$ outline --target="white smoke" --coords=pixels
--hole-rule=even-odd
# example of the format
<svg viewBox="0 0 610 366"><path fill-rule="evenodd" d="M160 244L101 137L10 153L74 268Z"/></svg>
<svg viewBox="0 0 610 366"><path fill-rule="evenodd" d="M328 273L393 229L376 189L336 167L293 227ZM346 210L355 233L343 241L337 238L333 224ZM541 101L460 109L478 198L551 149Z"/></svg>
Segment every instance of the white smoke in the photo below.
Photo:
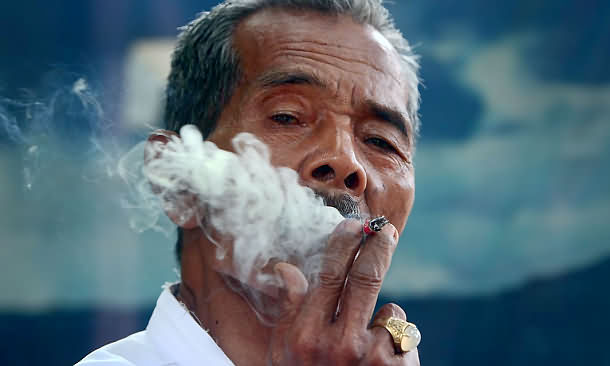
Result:
<svg viewBox="0 0 610 366"><path fill-rule="evenodd" d="M279 261L295 264L312 284L320 268L322 251L329 235L343 217L336 208L329 206L311 189L300 185L297 173L289 168L271 166L269 149L251 134L238 134L233 140L233 152L222 150L212 143L204 140L195 126L184 126L179 136L169 135L167 144L160 141L142 142L129 151L130 136L122 140L105 133L110 124L97 97L84 78L78 78L42 100L0 99L0 132L16 145L21 157L21 185L28 194L44 195L48 186L65 186L66 182L56 183L58 166L75 172L66 180L74 185L73 190L87 190L89 186L113 186L117 176L127 183L128 195L120 204L129 218L132 229L141 232L151 229L171 234L176 228L166 217L166 212L179 213L178 222L185 223L194 217L212 244L217 246L217 254L220 259L230 250L233 262L231 275L244 284L254 280L259 288L273 288L279 286L278 279L264 268ZM327 203L339 207L350 217L359 217L353 207L343 206L341 200ZM254 309L258 312L264 311L255 293L247 293ZM118 203L107 203L118 210ZM125 197L115 185L119 197Z"/></svg>
<svg viewBox="0 0 610 366"><path fill-rule="evenodd" d="M259 285L276 285L274 276L260 271L271 261L283 261L296 264L310 281L314 281L320 265L320 255L328 236L343 217L337 209L328 206L310 189L299 184L297 172L289 168L271 166L269 149L253 135L245 133L238 134L232 141L235 153L219 149L214 143L204 140L195 126L187 125L180 130L180 136L168 136L169 142L154 141L142 144L121 160L119 172L135 189L136 197L135 206L147 214L138 218L134 225L140 229L158 227L158 222L166 212L180 213L179 221L185 223L195 216L205 232L209 233L210 229L232 239L233 266L237 279L246 284L254 275ZM226 252L225 244L216 242L210 237L211 241L219 246L217 252L220 259ZM143 156L154 157L145 162ZM155 187L156 194L151 191L151 185Z"/></svg>

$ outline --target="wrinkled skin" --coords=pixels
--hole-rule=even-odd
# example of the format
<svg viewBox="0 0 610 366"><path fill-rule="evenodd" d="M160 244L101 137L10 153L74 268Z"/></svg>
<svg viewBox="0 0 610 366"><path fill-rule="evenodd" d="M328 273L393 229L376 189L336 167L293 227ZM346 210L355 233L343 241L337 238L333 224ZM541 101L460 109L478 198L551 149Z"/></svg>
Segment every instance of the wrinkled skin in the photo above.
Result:
<svg viewBox="0 0 610 366"><path fill-rule="evenodd" d="M213 247L199 228L186 225L179 299L193 311L226 354L238 365L419 365L417 350L400 354L395 353L390 334L381 327L369 328L378 294L414 201L414 172L411 160L411 129L406 117L407 90L398 56L386 39L371 27L359 25L346 16L331 17L312 12L293 12L277 9L258 12L241 23L235 34L235 45L240 54L243 78L209 139L224 149L231 150L230 140L239 132L252 132L270 147L273 164L291 167L297 171L303 184L331 194L348 193L358 202L363 216L384 214L394 225L388 225L379 233L367 237L362 247L362 230L358 221L346 220L338 226L329 239L319 283L311 287L297 268L287 263L277 264L274 268L284 285L279 294L268 299L281 309L275 326L270 327L260 323L244 299L229 289L224 278L231 275L231 261L220 263L215 257ZM394 304L386 304L375 317L406 317L405 312Z"/></svg>

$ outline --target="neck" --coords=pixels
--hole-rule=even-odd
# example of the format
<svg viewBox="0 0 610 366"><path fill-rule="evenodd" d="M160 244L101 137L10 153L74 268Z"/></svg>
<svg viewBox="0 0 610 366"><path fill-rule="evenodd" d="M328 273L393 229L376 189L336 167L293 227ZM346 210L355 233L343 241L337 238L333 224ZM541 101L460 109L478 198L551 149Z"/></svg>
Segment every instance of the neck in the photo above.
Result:
<svg viewBox="0 0 610 366"><path fill-rule="evenodd" d="M229 278L214 270L215 248L210 244L198 240L192 245L185 245L183 249L182 278L177 297L192 311L204 329L210 334L217 344L235 365L265 365L271 332L271 328L263 323L250 304L252 298L265 299L262 294L257 293L247 286ZM254 297L247 295L254 293Z"/></svg>

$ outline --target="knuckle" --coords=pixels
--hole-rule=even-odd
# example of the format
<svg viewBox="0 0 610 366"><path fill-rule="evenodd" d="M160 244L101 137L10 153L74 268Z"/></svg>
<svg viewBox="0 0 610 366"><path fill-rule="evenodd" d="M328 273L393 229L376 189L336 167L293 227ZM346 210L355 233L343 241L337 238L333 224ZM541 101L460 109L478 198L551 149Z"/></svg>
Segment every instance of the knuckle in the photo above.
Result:
<svg viewBox="0 0 610 366"><path fill-rule="evenodd" d="M371 291L378 292L381 287L383 282L384 274L379 271L375 270L371 271L364 271L359 269L355 269L350 272L349 279L352 285L365 289L370 289Z"/></svg>
<svg viewBox="0 0 610 366"><path fill-rule="evenodd" d="M319 286L323 288L334 289L342 288L344 286L345 278L339 273L331 272L327 271L319 273L318 278L319 282Z"/></svg>
<svg viewBox="0 0 610 366"><path fill-rule="evenodd" d="M329 241L335 241L339 240L345 242L352 243L355 245L359 244L362 236L362 230L360 222L354 219L346 219L339 224L331 234L329 237Z"/></svg>
<svg viewBox="0 0 610 366"><path fill-rule="evenodd" d="M299 358L306 359L314 359L320 352L320 347L316 337L311 334L307 333L300 333L294 340L292 343L293 347L293 353L302 357Z"/></svg>
<svg viewBox="0 0 610 366"><path fill-rule="evenodd" d="M406 312L398 305L394 303L388 303L383 306L383 307L387 307L387 311L392 314L392 316L401 318L406 320Z"/></svg>
<svg viewBox="0 0 610 366"><path fill-rule="evenodd" d="M355 364L364 359L365 355L365 347L358 341L356 337L344 337L340 344L337 346L336 353L337 357L340 359L341 363L350 364Z"/></svg>
<svg viewBox="0 0 610 366"><path fill-rule="evenodd" d="M366 364L369 365L395 365L399 364L401 365L405 364L403 359L400 357L395 357L397 356L394 351L389 349L385 343L386 342L376 343L367 355Z"/></svg>
<svg viewBox="0 0 610 366"><path fill-rule="evenodd" d="M388 233L383 231L373 236L370 244L380 248L385 251L393 252L397 246L398 242L393 237L392 233Z"/></svg>

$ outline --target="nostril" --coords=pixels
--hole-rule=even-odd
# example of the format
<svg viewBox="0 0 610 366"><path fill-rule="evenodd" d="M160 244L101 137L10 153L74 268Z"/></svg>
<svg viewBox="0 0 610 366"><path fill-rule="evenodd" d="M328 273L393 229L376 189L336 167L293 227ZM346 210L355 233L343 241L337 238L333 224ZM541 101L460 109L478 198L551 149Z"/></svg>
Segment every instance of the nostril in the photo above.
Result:
<svg viewBox="0 0 610 366"><path fill-rule="evenodd" d="M359 178L357 174L358 173L352 173L344 180L345 184L345 186L349 189L355 189L358 187L359 183Z"/></svg>
<svg viewBox="0 0 610 366"><path fill-rule="evenodd" d="M335 173L333 169L328 165L323 165L313 170L312 175L312 177L318 180L323 181L331 180L335 178Z"/></svg>

